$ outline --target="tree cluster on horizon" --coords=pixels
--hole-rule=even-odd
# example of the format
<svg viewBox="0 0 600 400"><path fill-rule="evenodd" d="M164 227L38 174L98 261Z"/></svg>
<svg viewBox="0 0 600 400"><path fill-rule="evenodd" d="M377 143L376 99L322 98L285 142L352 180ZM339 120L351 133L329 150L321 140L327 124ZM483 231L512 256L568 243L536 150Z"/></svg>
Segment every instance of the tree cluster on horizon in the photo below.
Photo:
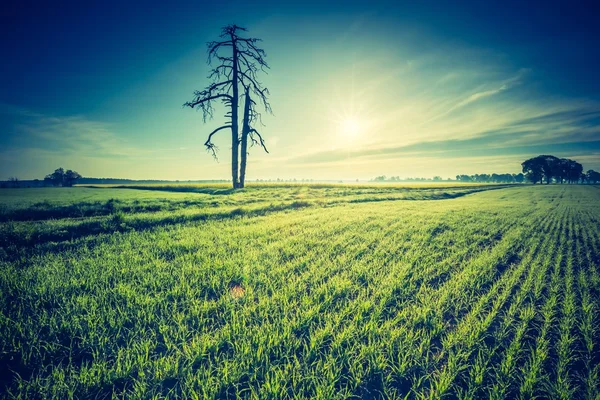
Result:
<svg viewBox="0 0 600 400"><path fill-rule="evenodd" d="M560 158L550 155L541 155L528 159L521 164L523 172L528 180L533 184L546 182L544 183L549 184L554 182L559 184L567 183L571 184L584 183L596 183L600 182L600 173L590 169L584 173L584 169L582 165L576 161L565 158Z"/></svg>
<svg viewBox="0 0 600 400"><path fill-rule="evenodd" d="M46 175L43 182L50 184L54 186L71 187L77 180L81 178L81 175L75 171L71 170L65 171L61 166L51 174Z"/></svg>

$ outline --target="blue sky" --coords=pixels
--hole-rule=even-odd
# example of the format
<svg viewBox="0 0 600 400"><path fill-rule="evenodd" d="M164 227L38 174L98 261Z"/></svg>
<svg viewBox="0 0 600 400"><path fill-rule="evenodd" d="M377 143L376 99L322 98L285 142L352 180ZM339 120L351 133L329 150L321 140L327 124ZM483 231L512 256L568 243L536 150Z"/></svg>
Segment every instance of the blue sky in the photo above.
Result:
<svg viewBox="0 0 600 400"><path fill-rule="evenodd" d="M247 27L251 36L261 37L272 69L262 80L270 88L274 116L265 116L263 132L271 151L269 155L252 148L247 178L367 179L377 175L422 176L453 176L460 173L518 172L522 159L548 153L581 161L586 169L600 169L600 51L597 7L581 2L401 2L179 2L174 5L133 2L57 2L43 6L27 1L8 6L2 13L0 80L0 180L14 175L24 179L41 177L59 166L75 169L85 176L170 179L228 179L229 171L226 135L216 140L221 150L218 163L202 147L207 134L222 123L219 112L204 125L200 114L181 105L207 84L206 42L217 37L221 26L232 22Z"/></svg>

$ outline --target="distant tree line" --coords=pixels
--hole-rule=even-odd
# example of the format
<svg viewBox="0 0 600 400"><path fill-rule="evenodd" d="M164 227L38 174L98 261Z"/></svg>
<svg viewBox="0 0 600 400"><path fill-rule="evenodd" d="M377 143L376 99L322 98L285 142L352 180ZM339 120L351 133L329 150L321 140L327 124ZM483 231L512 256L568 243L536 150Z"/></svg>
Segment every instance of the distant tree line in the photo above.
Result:
<svg viewBox="0 0 600 400"><path fill-rule="evenodd" d="M485 174L463 175L457 175L455 180L462 182L492 183L523 183L525 179L525 175L521 173L515 174L506 173L502 174L493 173L491 174Z"/></svg>
<svg viewBox="0 0 600 400"><path fill-rule="evenodd" d="M15 187L13 188L19 187L19 185L20 179L14 176L13 177L9 177L7 183L8 181L8 187Z"/></svg>
<svg viewBox="0 0 600 400"><path fill-rule="evenodd" d="M534 184L539 183L544 183L548 184L553 183L566 183L570 184L585 183L590 183L594 184L600 182L600 173L593 170L588 170L585 174L582 164L570 159L560 158L550 155L541 155L527 160L522 163L522 169L528 181Z"/></svg>
<svg viewBox="0 0 600 400"><path fill-rule="evenodd" d="M461 182L486 183L522 183L527 181L536 184L536 183L585 184L595 184L600 183L600 173L590 169L585 173L582 165L576 161L565 158L560 158L550 155L540 155L524 161L521 165L522 167L522 173L515 174L507 173L499 174L495 173L489 174L478 174L468 175L464 174L456 175L455 180ZM380 175L371 180L375 182L387 182L414 181L418 182L427 181L444 181L441 177L437 176L430 178L401 178L397 176L388 177L384 175Z"/></svg>
<svg viewBox="0 0 600 400"><path fill-rule="evenodd" d="M456 175L456 181L465 182L488 183L524 183L525 177L522 173L516 174L512 174L508 173L504 174L498 174L495 173L491 174ZM412 178L402 178L398 176L393 176L389 177L382 175L374 178L370 181L377 182L433 182L452 181L451 178L444 179L439 176L435 176L432 178L424 178L420 177Z"/></svg>
<svg viewBox="0 0 600 400"><path fill-rule="evenodd" d="M389 177L382 175L370 180L373 182L420 182L433 181L437 182L444 181L443 177L437 176L432 177L434 178L414 177L402 178L399 176L393 176ZM451 180L449 177L447 180Z"/></svg>

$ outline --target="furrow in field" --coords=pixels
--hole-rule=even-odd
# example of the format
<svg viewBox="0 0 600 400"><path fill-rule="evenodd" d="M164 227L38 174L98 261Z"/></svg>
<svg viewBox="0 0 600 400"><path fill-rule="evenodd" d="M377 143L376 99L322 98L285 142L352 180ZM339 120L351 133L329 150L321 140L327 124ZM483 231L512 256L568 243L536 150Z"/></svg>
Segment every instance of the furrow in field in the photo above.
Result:
<svg viewBox="0 0 600 400"><path fill-rule="evenodd" d="M396 263L400 261L410 262L415 252L428 242L426 238L416 234L407 235L401 229L397 234L394 229L398 224L397 220L390 226L386 226L382 232L368 242L364 240L364 229L361 228L361 235L358 236L360 245L354 247L349 245L347 237L343 237L334 244L331 249L319 249L323 253L338 253L336 261L349 262L342 270L351 270L355 265L362 269L361 264L367 264L378 269L388 269L397 272ZM449 257L443 251L436 249L428 254L442 260ZM324 279L332 275L330 270L319 271L319 275ZM468 250L475 251L479 242L474 242ZM409 230L419 229L417 226L408 226ZM309 276L315 277L314 270ZM351 225L347 231L353 232ZM422 231L426 234L426 226ZM339 237L335 235L327 235L331 237ZM355 254L361 258L356 260ZM292 265L286 265L294 270ZM486 237L481 240L490 240ZM461 260L455 260L451 262L456 262ZM409 242L408 246L404 242Z"/></svg>
<svg viewBox="0 0 600 400"><path fill-rule="evenodd" d="M401 229L395 230L399 227L406 227L406 221L401 217L395 217L389 221L371 221L368 226L359 222L354 225L341 224L338 232L328 230L319 234L318 240L314 234L300 235L296 239L271 243L266 249L261 249L262 257L256 260L258 265L275 261L271 255L271 250L283 251L285 246L285 257L290 259L291 263L286 263L285 268L278 268L279 271L289 277L291 272L313 281L308 283L314 283L328 280L334 271L326 268L315 271L306 268L318 264L329 267L329 262L334 261L338 272L358 262L370 262L369 255L374 253L384 256L390 252L380 252L379 250L391 245L397 237L414 240L418 232L407 232ZM305 267L301 269L297 268L296 260L300 260L300 264ZM273 267L277 268L277 264L268 267L270 273L274 272ZM316 257L307 258L309 254ZM310 244L306 247L307 240ZM415 226L409 226L412 230ZM334 238L333 243L330 238Z"/></svg>
<svg viewBox="0 0 600 400"><path fill-rule="evenodd" d="M468 397L468 393L463 392L464 382L470 359L474 358L474 352L484 341L485 336L493 327L494 323L501 328L503 317L509 320L515 316L519 310L519 305L526 300L526 295L533 285L537 264L532 268L530 264L540 252L545 250L549 242L549 234L543 242L530 238L532 247L526 250L518 266L506 272L489 291L481 296L471 311L463 318L459 322L456 328L448 333L443 340L443 351L435 371L431 373L432 379L424 386L428 388L427 396L431 398L440 398L453 391L459 389L462 394ZM521 314L522 320L526 321L521 328L521 336L533 316L533 311L531 307L525 307ZM504 366L506 370L510 370L513 366L507 361ZM551 233L554 228L551 223L547 228ZM507 307L504 316L499 312ZM512 297L511 306L507 306Z"/></svg>
<svg viewBox="0 0 600 400"><path fill-rule="evenodd" d="M559 316L560 296L564 283L562 278L563 260L565 256L562 251L558 251L555 258L549 260L553 267L549 283L544 302L539 309L539 313L541 320L534 343L530 350L526 360L524 366L520 368L522 378L519 390L519 398L524 399L533 399L539 396L546 396L545 391L548 385L546 370L551 358L552 331L558 320ZM565 214L561 215L561 222L555 247L560 250L564 250L564 244L559 241L566 224Z"/></svg>
<svg viewBox="0 0 600 400"><path fill-rule="evenodd" d="M335 332L338 328L340 331L340 337L343 333L343 326L350 324L350 326L357 323L358 321L347 320L347 322L343 323L346 320L337 318L336 315L335 309L331 310L322 310L329 312L329 321L336 321L335 325L327 327L329 330L333 330ZM310 315L307 309L301 306L298 310L300 315ZM333 296L337 296L333 288L329 288L328 292L330 292ZM346 308L349 311L353 311L356 315L356 311L354 307ZM321 358L325 357L326 353L321 354L323 355L317 357L317 361ZM418 243L413 243L412 246L417 247ZM269 313L275 317L279 314L275 313L275 314ZM316 332L310 333L312 338ZM333 334L333 339L339 335ZM368 321L367 322L370 326L372 322ZM360 338L355 338L359 341L363 339ZM347 313L347 311L343 309L343 313ZM257 332L257 334L253 336L260 336ZM260 326L269 326L264 324ZM365 334L369 334L368 330ZM310 372L310 369L305 372Z"/></svg>
<svg viewBox="0 0 600 400"><path fill-rule="evenodd" d="M382 339L389 341L392 363L391 367L396 377L397 383L401 394L407 390L404 383L406 379L414 375L415 379L427 372L432 361L431 346L439 335L447 328L446 317L454 313L467 313L475 299L480 296L474 288L481 287L484 291L496 278L496 265L501 266L510 260L510 254L516 254L515 249L519 248L522 243L521 237L522 231L508 233L500 243L489 252L473 260L450 281L432 293L427 291L420 294L419 302L407 305L391 323L393 323L393 337ZM469 300L458 303L462 306L458 308L452 304L458 293L468 294ZM417 387L421 383L413 381L413 387ZM427 293L431 296L424 297Z"/></svg>
<svg viewBox="0 0 600 400"><path fill-rule="evenodd" d="M600 215L595 214L590 208L584 213L584 223L587 229L584 230L587 245L586 248L586 253L589 264L596 272L590 276L591 281L590 282L592 293L595 299L600 303L600 253Z"/></svg>
<svg viewBox="0 0 600 400"><path fill-rule="evenodd" d="M547 278L547 272L552 259L556 254L556 247L553 242L556 238L561 225L554 221L547 230L543 239L539 239L541 251L536 254L529 253L527 258L522 261L531 265L528 277L516 293L507 310L498 316L497 327L489 328L480 344L477 353L472 356L469 362L468 377L463 385L458 389L461 398L481 398L486 391L490 397L503 398L508 395L518 373L516 373L517 365L521 361L523 349L528 338L531 334L532 326Z"/></svg>
<svg viewBox="0 0 600 400"><path fill-rule="evenodd" d="M238 328L237 324L235 330L240 330L239 335L242 336L247 336L249 334L248 327L240 326ZM270 325L269 321L263 319L261 326L269 327ZM235 337L228 336L224 338L229 342L234 343L233 338ZM251 324L254 324L257 322L255 317L251 318L246 321L253 323ZM271 315L271 318L276 318L277 314L277 313ZM256 332L256 337L262 336L258 334L261 332ZM344 237L339 239L341 241L345 241ZM261 306L265 306L265 304L261 302ZM226 317L231 319L231 316ZM239 338L237 341L239 342ZM167 310L164 311L167 312Z"/></svg>
<svg viewBox="0 0 600 400"><path fill-rule="evenodd" d="M486 245L495 245L505 232L511 229L514 223L505 223L505 221L499 221L494 229L478 239L458 246L453 246L452 239L443 241L432 249L431 241L425 241L426 247L421 243L415 243L405 252L400 255L400 260L394 260L388 267L389 272L382 274L381 282L377 285L378 289L373 295L375 299L380 299L383 320L393 318L398 311L420 291L424 288L433 292L439 288L455 273L459 271L464 263L486 251ZM453 226L457 225L459 221L452 221ZM457 249L450 252L444 248ZM470 237L476 237L475 235L469 232ZM404 268L398 268L399 263Z"/></svg>
<svg viewBox="0 0 600 400"><path fill-rule="evenodd" d="M11 395L34 399L48 393L55 397L202 398L388 398L419 397L478 398L496 396L525 399L559 397L559 391L590 399L598 396L599 349L598 310L599 301L597 204L579 196L583 189L537 185L448 202L393 202L335 207L170 226L153 230L103 235L95 248L86 248L87 239L75 240L71 249L55 254L50 247L27 260L6 262L0 275L1 301L9 301L0 324L1 351L0 364L7 354L25 358L32 367L11 383ZM574 319L564 322L567 310L574 310ZM242 288L242 297L235 297L231 287Z"/></svg>
<svg viewBox="0 0 600 400"><path fill-rule="evenodd" d="M356 308L351 302L350 306L345 309L340 310L340 312L336 312L336 309L328 308L322 309L323 305L330 304L329 296L337 296L335 291L331 287L326 290L328 295L318 305L318 307L323 310L320 312L327 312L329 316L328 321L336 321L334 327L334 331L338 329L342 331L344 326L350 324L350 326L359 322L352 316L356 316L358 311L360 316L361 311L356 309ZM300 304L298 309L298 315L310 315L313 313L307 312L310 310ZM389 235L385 237L393 241L389 243L387 242L380 243L382 247L388 247L393 244L394 235ZM340 319L335 315L342 315L347 314L350 318L344 318ZM337 272L343 272L349 268L351 272L351 266L344 268L342 265L342 269ZM268 328L268 321L263 321L263 327ZM419 246L418 241L417 243L412 243L412 249ZM269 313L274 317L278 316L278 312L273 313ZM362 301L363 301L370 295L366 293ZM331 275L333 271L329 270L327 273ZM313 289L312 293L316 294L318 292ZM395 268L394 265L389 265L390 268ZM264 322L267 322L267 325L264 325ZM256 336L260 336L257 332ZM310 305L309 305L309 307L315 307ZM292 324L293 326L297 324Z"/></svg>
<svg viewBox="0 0 600 400"><path fill-rule="evenodd" d="M551 383L549 388L551 397L563 399L572 399L577 390L571 368L575 361L576 354L575 353L576 337L574 333L574 329L577 319L577 312L574 283L574 265L575 261L574 246L577 239L574 234L574 217L572 208L567 208L567 225L563 232L562 240L565 256L564 261L564 273L562 278L564 282L564 286L560 300L561 304L558 322L558 327L555 338L556 339L554 348L555 358L552 366Z"/></svg>
<svg viewBox="0 0 600 400"><path fill-rule="evenodd" d="M598 307L599 303L594 300L592 289L594 282L598 282L598 270L594 262L592 254L593 248L589 231L595 229L595 225L590 221L587 213L578 213L576 229L576 235L578 239L576 243L576 257L580 267L577 276L577 292L580 306L577 327L579 336L578 345L579 351L577 363L577 369L583 372L576 376L579 382L579 386L583 388L584 398L593 399L600 397L599 385L600 379L600 350L598 345L600 341L599 332Z"/></svg>
<svg viewBox="0 0 600 400"><path fill-rule="evenodd" d="M325 236L321 239L325 240L329 237L333 237L337 239L333 244L327 243L333 248L319 248L318 251L309 252L306 258L300 260L301 264L309 265L317 261L320 256L324 254L329 254L336 247L342 244L346 246L355 242L359 242L358 237L351 235L354 228L350 225L339 225L339 232L333 231L334 235ZM380 232L377 225L371 224L367 225L357 223L356 229L360 225L363 232L373 230ZM172 309L166 302L161 310L164 308L164 314L172 313ZM401 223L401 220L396 220L389 228L393 228ZM332 271L324 271L320 274L328 277ZM136 322L133 321L129 322L121 321L128 324ZM373 238L371 242L377 241L377 238ZM384 242L383 245L387 246L389 243ZM367 241L364 245L365 246L369 245ZM272 242L269 246L275 246ZM214 324L208 324L204 326L210 326ZM271 249L266 249L264 250L268 251ZM162 310L159 314L163 314ZM341 234L346 232L346 235Z"/></svg>
<svg viewBox="0 0 600 400"><path fill-rule="evenodd" d="M527 353L525 349L530 347L534 343L537 332L536 318L539 314L541 306L545 300L543 293L549 283L548 273L558 254L559 247L557 246L565 223L565 218L555 218L556 222L553 229L544 236L539 236L538 240L545 240L545 248L532 263L535 270L534 282L528 287L526 292L520 292L528 301L515 301L511 306L521 308L519 318L506 322L513 325L507 328L511 331L509 337L498 337L496 342L499 349L499 358L491 361L496 365L493 369L492 380L488 385L487 391L490 397L499 399L516 397L522 382L522 377L519 371L519 366L523 363Z"/></svg>
<svg viewBox="0 0 600 400"><path fill-rule="evenodd" d="M132 229L139 231L145 231L168 225L175 225L212 220L224 220L233 219L242 215L252 217L267 215L282 211L292 211L316 205L336 206L359 202L376 202L400 200L431 200L456 198L467 194L504 188L502 187L489 187L485 188L463 188L459 191L449 191L421 190L417 196L403 193L400 198L392 197L359 198L336 200L313 198L308 201L289 201L277 204L267 203L266 199L262 201L229 205L225 204L218 209L205 205L199 209L195 207L191 208L183 207L172 210L136 212L130 213L125 217L115 219L114 209L106 208L104 204L95 205L98 210L93 212L93 216L85 219L73 218L62 220L51 219L47 220L23 222L19 225L12 224L10 229L0 230L0 236L6 244L10 244L9 250L13 247L34 247L41 244L60 242L106 234L111 234L117 231ZM70 213L78 210L78 206L68 206L64 212ZM23 211L22 215L35 214L40 211L31 210L31 212ZM241 205L248 206L245 208L235 207ZM127 212L124 208L120 213ZM61 217L62 212L55 217ZM88 204L83 208L89 208Z"/></svg>

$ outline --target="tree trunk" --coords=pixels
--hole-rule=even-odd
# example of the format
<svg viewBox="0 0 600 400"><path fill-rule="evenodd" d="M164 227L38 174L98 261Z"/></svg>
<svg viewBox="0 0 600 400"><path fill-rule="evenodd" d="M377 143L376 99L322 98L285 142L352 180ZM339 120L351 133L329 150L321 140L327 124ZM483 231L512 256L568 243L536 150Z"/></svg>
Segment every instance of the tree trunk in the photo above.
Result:
<svg viewBox="0 0 600 400"><path fill-rule="evenodd" d="M247 145L248 137L250 129L250 112L251 104L250 91L248 86L245 92L245 98L243 119L241 141L241 152L240 175L240 183L239 187L242 188L245 186L245 178L247 159Z"/></svg>
<svg viewBox="0 0 600 400"><path fill-rule="evenodd" d="M232 78L233 82L232 89L231 114L232 149L231 159L232 171L232 184L234 189L239 187L238 174L238 164L239 142L238 117L238 54L234 34L231 35L233 51L233 65Z"/></svg>

